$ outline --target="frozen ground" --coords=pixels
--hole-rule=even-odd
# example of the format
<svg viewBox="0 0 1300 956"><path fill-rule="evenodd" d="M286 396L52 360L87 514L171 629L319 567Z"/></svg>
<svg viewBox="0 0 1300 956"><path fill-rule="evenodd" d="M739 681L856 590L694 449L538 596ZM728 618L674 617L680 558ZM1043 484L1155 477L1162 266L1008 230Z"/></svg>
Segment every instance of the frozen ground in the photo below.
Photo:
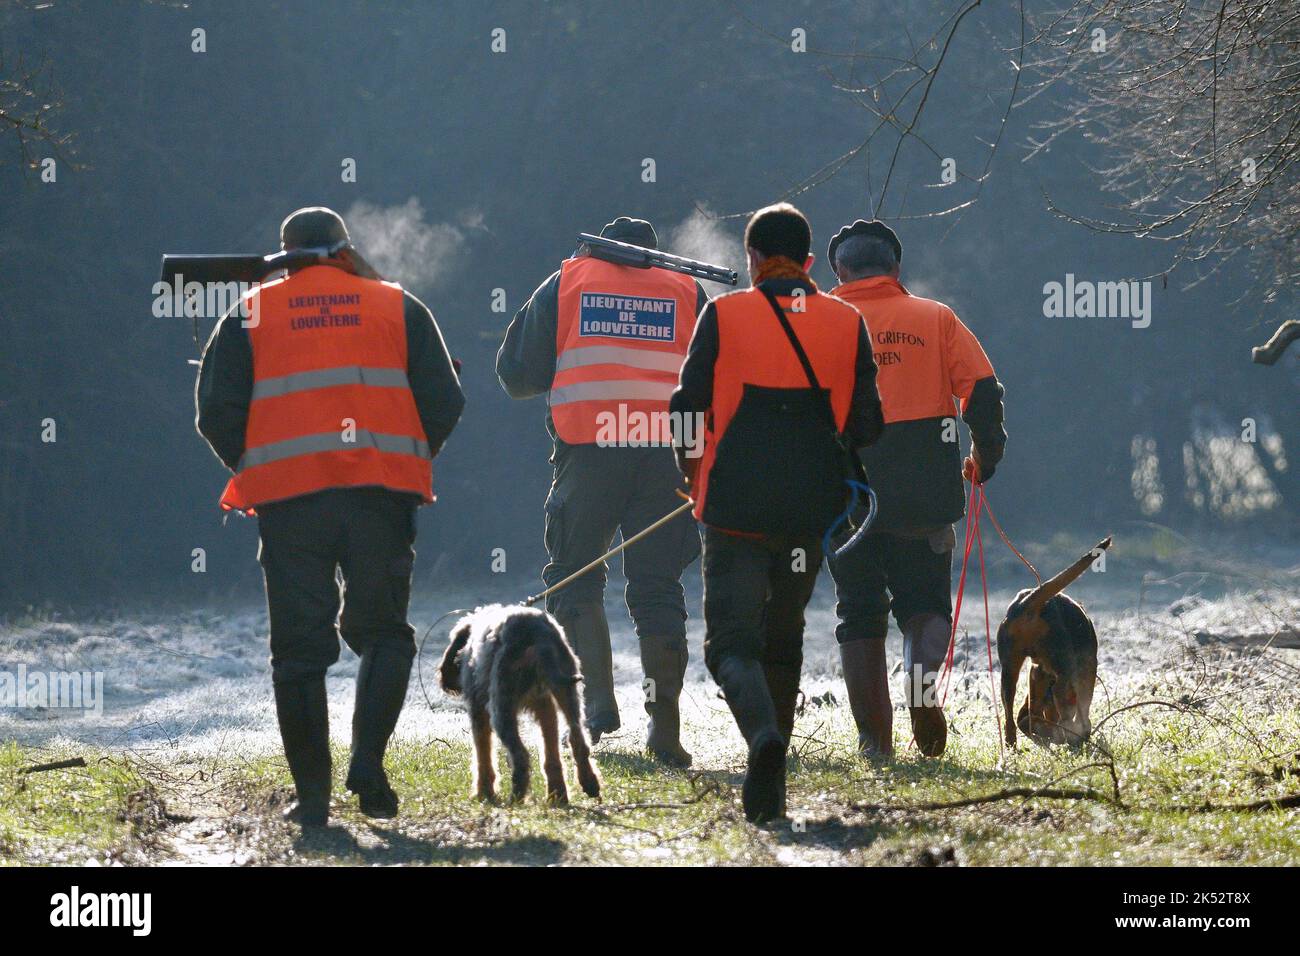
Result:
<svg viewBox="0 0 1300 956"><path fill-rule="evenodd" d="M121 613L70 619L51 614L0 622L0 739L21 745L0 750L0 861L226 865L245 863L489 863L902 864L1294 863L1300 856L1289 821L1297 811L1189 815L1176 807L1296 797L1300 655L1300 549L1260 544L1227 561L1223 541L1206 550L1175 536L1150 532L1118 542L1105 574L1086 574L1069 591L1090 609L1101 639L1101 668L1094 722L1116 716L1086 754L1027 747L1004 753L994 726L978 565L974 563L959 632L948 755L934 763L906 749L889 765L866 764L856 755L835 652L833 593L825 575L809 610L803 688L806 698L792 750L791 823L755 829L744 822L736 797L744 763L743 744L702 665L698 569L688 575L692 661L684 703L685 744L697 759L690 773L666 772L640 753L644 728L637 649L616 578L607 592L624 726L597 746L605 799L556 810L539 801L487 807L469 798L468 737L464 714L431 684L451 618L432 633L422 659L429 701L414 680L388 765L404 807L396 821L367 821L338 784L329 832L301 837L278 817L290 794L274 719L262 607ZM4 705L4 686L25 672L88 672L103 675L103 712L73 713ZM927 810L924 803L1059 782L1085 784L1113 805L1021 801L964 810ZM516 600L536 583L516 580L471 595L419 585L411 616L420 633L455 606ZM345 648L329 682L337 773L346 757L356 660ZM993 627L1015 590L1030 582L1014 558L1001 549L988 554ZM1092 543L1061 539L1027 552L1046 574L1067 565ZM24 777L23 766L79 755L85 767ZM895 720L896 744L905 744L906 714Z"/></svg>
<svg viewBox="0 0 1300 956"><path fill-rule="evenodd" d="M0 738L39 748L81 744L140 752L174 751L252 754L274 749L278 742L271 703L264 608L251 606L226 612L197 610L174 614L142 613L104 619L16 621L0 626L0 671L95 672L104 674L104 707L100 715L0 707ZM1099 631L1101 647L1099 706L1104 707L1105 693L1119 695L1184 662L1188 648L1226 646L1240 651L1231 667L1246 666L1269 642L1272 665L1294 669L1299 653L1282 649L1300 646L1300 551L1272 550L1268 566L1246 562L1227 569L1185 555L1177 568L1158 575L1123 574L1123 551L1112 557L1112 573L1086 575L1069 590L1090 609ZM415 740L466 734L462 712L434 687L434 671L451 618L429 640L421 661L431 707L414 679L398 734ZM614 579L607 594L624 726L609 744L625 750L642 732L640 673L634 634L621 603L621 582ZM842 697L833 632L835 619L833 598L825 575L808 613L804 691L809 698ZM692 655L683 715L688 734L720 732L708 713L723 708L702 664L698 572L692 568L687 580L692 609L689 631ZM959 636L957 667L968 683L956 693L986 695L988 688L983 606L977 576L968 587ZM329 678L333 737L346 741L357 660L346 648ZM530 581L489 594L423 594L411 611L419 635L444 611L524 592ZM999 559L989 605L993 629L1021 580L1016 568ZM1069 553L1060 547L1037 558L1045 572L1065 564ZM890 638L892 660L898 660L897 631Z"/></svg>

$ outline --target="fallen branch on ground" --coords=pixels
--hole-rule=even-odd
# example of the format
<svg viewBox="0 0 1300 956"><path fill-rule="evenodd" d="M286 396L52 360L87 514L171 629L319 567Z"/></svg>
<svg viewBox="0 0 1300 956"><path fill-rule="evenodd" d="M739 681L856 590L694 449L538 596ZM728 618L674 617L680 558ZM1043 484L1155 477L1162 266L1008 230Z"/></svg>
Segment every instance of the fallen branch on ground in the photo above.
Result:
<svg viewBox="0 0 1300 956"><path fill-rule="evenodd" d="M1199 644L1224 644L1239 646L1267 648L1300 649L1300 633L1291 628L1285 631L1279 631L1272 633L1231 633L1217 634L1205 631L1195 631L1193 637Z"/></svg>
<svg viewBox="0 0 1300 956"><path fill-rule="evenodd" d="M1300 794L1293 794L1282 797L1270 798L1243 803L1229 804L1215 804L1207 802L1201 805L1171 808L1173 812L1197 813L1212 812L1246 812L1300 808Z"/></svg>
<svg viewBox="0 0 1300 956"><path fill-rule="evenodd" d="M859 803L849 804L857 812L895 812L906 811L921 812L963 808L1014 799L1061 799L1093 801L1117 805L1111 796L1093 789L1016 787L996 791L989 794L956 800L911 804L873 804ZM1264 799L1244 803L1218 804L1207 802L1201 804L1150 808L1172 813L1249 812L1300 808L1300 793Z"/></svg>
<svg viewBox="0 0 1300 956"><path fill-rule="evenodd" d="M949 801L941 801L913 804L877 804L855 803L850 805L855 811L865 812L929 811L955 809L1020 798L1070 799L1114 803L1113 798L1102 792L1089 788L1044 788L1014 787L993 792L989 794Z"/></svg>
<svg viewBox="0 0 1300 956"><path fill-rule="evenodd" d="M78 757L69 759L47 763L28 766L19 770L20 774L25 775L50 771L83 767L87 766L83 757Z"/></svg>

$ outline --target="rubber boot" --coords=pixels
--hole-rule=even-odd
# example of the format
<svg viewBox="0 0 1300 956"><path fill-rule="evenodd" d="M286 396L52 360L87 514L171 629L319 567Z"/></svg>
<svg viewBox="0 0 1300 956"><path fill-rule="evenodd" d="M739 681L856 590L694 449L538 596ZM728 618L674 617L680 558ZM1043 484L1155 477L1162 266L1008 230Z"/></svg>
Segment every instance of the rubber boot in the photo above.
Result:
<svg viewBox="0 0 1300 956"><path fill-rule="evenodd" d="M645 710L650 718L646 745L649 752L656 760L668 766L680 769L689 768L693 757L681 746L679 701L688 659L688 648L684 637L650 637L640 638L640 653L644 675L647 681Z"/></svg>
<svg viewBox="0 0 1300 956"><path fill-rule="evenodd" d="M328 706L324 677L314 680L274 683L274 693L278 722L285 753L297 794L297 803L285 813L285 818L304 827L323 827L328 823L332 769L329 745Z"/></svg>
<svg viewBox="0 0 1300 956"><path fill-rule="evenodd" d="M892 714L884 640L859 639L838 644L848 700L858 731L858 750L863 757L889 757L893 755Z"/></svg>
<svg viewBox="0 0 1300 956"><path fill-rule="evenodd" d="M763 667L765 678L774 707L777 727L788 748L791 742L796 715L802 664L766 662Z"/></svg>
<svg viewBox="0 0 1300 956"><path fill-rule="evenodd" d="M779 818L785 814L786 742L777 728L776 717L763 668L757 661L735 657L726 657L718 666L716 675L729 707L748 746L747 770L742 790L742 802L746 819L756 824Z"/></svg>
<svg viewBox="0 0 1300 956"><path fill-rule="evenodd" d="M947 732L946 720L936 695L938 675L945 661L950 637L950 622L939 614L927 613L917 615L909 619L904 626L904 667L905 697L908 703L913 736L921 753L928 757L940 757L946 748Z"/></svg>
<svg viewBox="0 0 1300 956"><path fill-rule="evenodd" d="M360 808L365 815L376 818L390 818L396 816L399 806L398 798L390 785L383 766L384 755L405 701L412 662L411 654L404 648L379 644L364 650L358 671L352 729L352 755L346 785L348 790L358 795Z"/></svg>
<svg viewBox="0 0 1300 956"><path fill-rule="evenodd" d="M592 744L597 743L603 735L619 729L621 723L615 698L611 641L603 604L592 604L576 607L562 622L567 637L582 666L584 705L588 733Z"/></svg>

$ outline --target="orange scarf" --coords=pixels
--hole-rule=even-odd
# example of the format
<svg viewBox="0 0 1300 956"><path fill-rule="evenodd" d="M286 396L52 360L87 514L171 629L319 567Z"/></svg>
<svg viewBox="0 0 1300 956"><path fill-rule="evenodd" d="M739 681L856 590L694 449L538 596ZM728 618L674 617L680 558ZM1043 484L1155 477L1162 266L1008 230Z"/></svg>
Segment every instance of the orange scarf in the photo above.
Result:
<svg viewBox="0 0 1300 956"><path fill-rule="evenodd" d="M805 270L792 259L782 256L772 256L767 258L762 262L753 278L754 286L769 279L793 279L808 283L816 291L816 285Z"/></svg>

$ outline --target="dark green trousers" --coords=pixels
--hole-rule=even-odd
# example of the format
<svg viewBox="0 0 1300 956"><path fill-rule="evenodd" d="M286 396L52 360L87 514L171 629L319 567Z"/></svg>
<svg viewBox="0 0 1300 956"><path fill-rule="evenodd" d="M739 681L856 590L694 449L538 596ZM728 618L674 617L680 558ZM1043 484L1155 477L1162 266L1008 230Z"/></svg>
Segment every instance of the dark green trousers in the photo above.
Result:
<svg viewBox="0 0 1300 956"><path fill-rule="evenodd" d="M417 497L378 488L333 489L258 507L260 560L264 573L269 614L272 675L276 683L319 679L339 659L339 635L358 655L380 641L414 657L414 632L407 619L413 564ZM344 586L340 594L339 574Z"/></svg>
<svg viewBox="0 0 1300 956"><path fill-rule="evenodd" d="M813 593L822 557L820 540L814 537L782 535L762 537L745 537L705 528L703 563L706 667L717 680L719 663L727 656L737 656L798 672L802 659L805 608Z"/></svg>
<svg viewBox="0 0 1300 956"><path fill-rule="evenodd" d="M548 588L604 553L612 546L616 534L630 537L683 503L674 491L684 485L670 447L623 448L557 443L554 458L554 479L546 503L545 541L550 560L542 574ZM627 581L625 597L638 636L684 638L687 613L680 576L700 554L700 536L695 520L687 512L623 552L623 569ZM565 621L570 609L603 601L608 569L603 565L547 599L547 610Z"/></svg>

